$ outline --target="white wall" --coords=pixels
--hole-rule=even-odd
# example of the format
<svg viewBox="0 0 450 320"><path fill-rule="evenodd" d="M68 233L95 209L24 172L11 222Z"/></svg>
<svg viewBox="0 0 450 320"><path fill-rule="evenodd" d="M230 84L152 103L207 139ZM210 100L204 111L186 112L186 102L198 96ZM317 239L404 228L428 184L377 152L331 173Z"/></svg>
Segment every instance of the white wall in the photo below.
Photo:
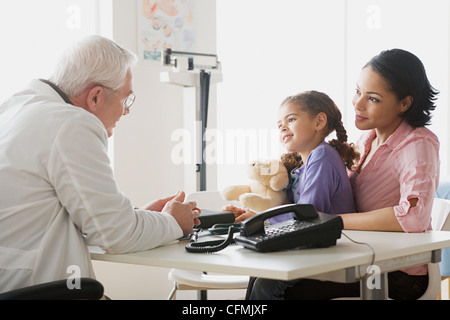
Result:
<svg viewBox="0 0 450 320"><path fill-rule="evenodd" d="M97 32L97 11L96 1L88 0L79 0L75 1L67 0L24 0L22 1L0 1L0 38L2 42L0 56L0 68L2 76L0 80L0 103L16 92L22 89L34 78L47 78L52 70L56 61L65 48L74 41L90 34Z"/></svg>

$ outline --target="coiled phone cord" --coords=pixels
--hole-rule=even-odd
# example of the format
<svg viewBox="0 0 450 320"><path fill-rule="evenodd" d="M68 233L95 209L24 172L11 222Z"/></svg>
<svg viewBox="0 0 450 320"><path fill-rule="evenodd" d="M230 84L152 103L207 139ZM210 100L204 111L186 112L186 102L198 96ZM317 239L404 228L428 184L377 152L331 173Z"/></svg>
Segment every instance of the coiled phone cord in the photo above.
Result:
<svg viewBox="0 0 450 320"><path fill-rule="evenodd" d="M185 246L186 251L192 253L211 253L216 252L222 250L228 246L235 243L234 239L234 235L236 228L231 225L228 229L228 237L224 240L219 240L200 242L191 242Z"/></svg>

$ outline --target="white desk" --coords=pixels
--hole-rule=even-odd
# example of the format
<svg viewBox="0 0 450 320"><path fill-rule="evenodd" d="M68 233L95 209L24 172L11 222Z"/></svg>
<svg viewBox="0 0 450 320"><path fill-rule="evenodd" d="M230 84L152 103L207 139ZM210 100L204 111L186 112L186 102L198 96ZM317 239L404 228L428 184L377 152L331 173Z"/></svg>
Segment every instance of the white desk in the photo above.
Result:
<svg viewBox="0 0 450 320"><path fill-rule="evenodd" d="M312 278L344 282L353 282L359 279L359 274L364 275L372 257L372 251L367 246L354 243L342 236L334 247L315 249L307 249L267 253L259 253L238 245L232 245L221 251L211 254L201 254L189 253L185 251L186 241L146 251L117 255L91 252L91 257L96 260L162 267L186 269L229 274L242 274L257 277L285 280L290 280L300 278ZM356 241L369 243L374 249L376 254L374 265L380 267L382 278L381 298L387 298L387 277L384 273L417 265L440 261L440 249L450 246L450 232L434 231L423 233L378 232L360 231L347 231L343 232ZM362 284L362 294L371 294L365 292Z"/></svg>

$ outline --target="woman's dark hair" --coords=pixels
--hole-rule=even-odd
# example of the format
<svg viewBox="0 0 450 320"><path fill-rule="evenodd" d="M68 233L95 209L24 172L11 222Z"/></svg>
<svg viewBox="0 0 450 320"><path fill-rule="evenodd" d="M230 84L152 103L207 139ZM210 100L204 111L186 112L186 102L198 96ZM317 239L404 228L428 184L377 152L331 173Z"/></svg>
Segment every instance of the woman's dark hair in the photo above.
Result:
<svg viewBox="0 0 450 320"><path fill-rule="evenodd" d="M413 100L412 104L408 110L401 115L411 127L421 127L431 124L431 113L436 107L434 103L439 92L432 87L427 77L423 63L413 54L407 51L398 49L382 51L379 55L372 58L364 67L370 66L385 79L391 91L395 93L399 100L403 100L406 96L412 96Z"/></svg>
<svg viewBox="0 0 450 320"><path fill-rule="evenodd" d="M343 125L341 112L332 99L324 93L316 91L306 91L299 94L286 98L281 105L290 104L295 104L302 110L314 117L322 112L326 114L327 118L327 126L326 137L335 130L337 139L334 139L328 142L331 146L337 150L344 162L347 168L351 170L359 159L359 153L355 151L354 144L347 144L347 133ZM292 161L298 161L302 158L296 153L282 156L282 161L288 169L293 166Z"/></svg>

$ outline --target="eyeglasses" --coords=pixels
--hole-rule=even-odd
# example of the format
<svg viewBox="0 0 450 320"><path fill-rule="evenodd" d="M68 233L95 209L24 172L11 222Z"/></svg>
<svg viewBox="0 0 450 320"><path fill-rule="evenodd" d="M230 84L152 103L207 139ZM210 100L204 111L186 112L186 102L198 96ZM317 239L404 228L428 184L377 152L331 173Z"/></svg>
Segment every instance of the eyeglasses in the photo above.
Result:
<svg viewBox="0 0 450 320"><path fill-rule="evenodd" d="M123 99L123 104L126 111L130 111L129 110L134 103L136 98L135 94L133 93L131 93L124 101Z"/></svg>
<svg viewBox="0 0 450 320"><path fill-rule="evenodd" d="M122 100L123 107L124 107L127 112L129 111L131 107L134 103L136 99L136 97L134 93L131 93L128 97ZM118 94L116 93L118 92L109 87L102 85L101 86L103 87L114 94Z"/></svg>

